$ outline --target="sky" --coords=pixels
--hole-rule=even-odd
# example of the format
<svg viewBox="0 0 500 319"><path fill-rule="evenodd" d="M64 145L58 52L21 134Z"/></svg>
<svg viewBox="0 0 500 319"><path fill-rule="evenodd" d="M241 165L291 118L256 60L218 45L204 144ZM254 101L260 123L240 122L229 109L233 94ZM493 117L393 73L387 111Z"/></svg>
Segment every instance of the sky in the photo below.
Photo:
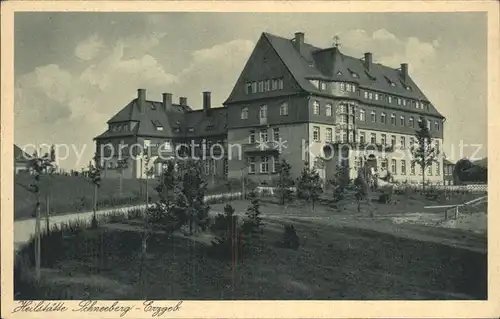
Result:
<svg viewBox="0 0 500 319"><path fill-rule="evenodd" d="M462 157L479 158L487 156L487 24L486 13L200 13L168 13L16 12L15 16L14 55L15 96L14 103L14 142L21 146L32 144L55 144L68 145L70 154L59 154L66 159L58 164L66 169L85 167L95 151L95 145L92 139L106 130L106 121L136 97L138 88L147 89L147 99L161 101L161 92L173 93L175 102L181 96L187 96L189 105L196 109L202 108L202 91L212 91L212 106L220 106L228 96L262 32L266 32L289 38L299 31L304 32L306 42L321 47L332 47L333 36L339 35L342 53L362 58L363 52L373 52L373 61L395 67L403 63L409 63L409 73L430 100L446 118L443 150L450 159L456 161Z"/></svg>

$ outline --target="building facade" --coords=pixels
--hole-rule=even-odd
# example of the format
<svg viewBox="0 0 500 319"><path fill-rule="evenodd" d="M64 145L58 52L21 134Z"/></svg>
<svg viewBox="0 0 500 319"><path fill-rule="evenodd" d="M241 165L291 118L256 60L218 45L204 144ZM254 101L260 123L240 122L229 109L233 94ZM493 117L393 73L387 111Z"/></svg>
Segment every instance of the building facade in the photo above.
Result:
<svg viewBox="0 0 500 319"><path fill-rule="evenodd" d="M419 121L425 121L436 147L441 148L443 141L443 117L410 77L407 64L403 62L397 70L374 62L372 53L366 53L360 58L343 55L337 46L321 49L306 43L304 33L297 32L292 40L265 33L261 36L225 104L230 120L228 127L228 143L243 143L243 159L229 159L229 177L239 177L244 170L259 181L269 181L277 176L274 163L283 157L292 165L292 174L297 177L304 165L316 165L322 178L331 179L339 165L348 166L351 179L356 176L358 166L365 161L376 167L382 177L388 170L395 180L419 183L422 179L419 167L412 167L409 153ZM434 183L443 182L442 157L438 156L436 163L426 173L426 180ZM263 142L269 147L262 147Z"/></svg>
<svg viewBox="0 0 500 319"><path fill-rule="evenodd" d="M129 178L146 179L146 169L153 169L154 175L149 177L158 176L167 161L177 158L181 159L191 157L203 160L205 173L214 183L218 180L224 180L227 175L227 160L222 150L212 146L216 144L226 147L227 141L227 114L225 108L211 108L211 92L203 92L203 107L199 110L194 110L189 106L185 97L180 97L178 105L172 102L172 93L163 93L162 101L151 101L146 98L146 90L139 89L136 98L111 118L108 122L108 129L102 134L95 137L97 162L101 165L103 178ZM213 156L209 156L208 151L211 147Z"/></svg>
<svg viewBox="0 0 500 319"><path fill-rule="evenodd" d="M104 144L144 145L153 150L152 158L158 173L165 157L172 156L180 148L197 155L207 153L202 150L193 153L193 143L206 145L207 150L214 144L220 149L219 157L206 160L207 174L216 179L248 177L262 183L269 183L278 177L277 163L283 158L292 165L292 177L297 177L305 165L315 166L323 179L332 179L340 164L348 168L350 177L354 178L360 165L367 163L375 167L381 176L390 171L394 180L418 183L422 181L422 172L411 164L410 150L419 121L425 121L437 149L442 148L444 118L411 78L408 64L403 63L396 69L374 62L372 53L365 53L363 57L353 57L343 54L336 45L325 49L307 44L304 33L298 32L291 40L266 33L261 35L223 107L210 108L210 92L203 93L203 110L194 110L188 106L186 98L180 98L178 104L172 104L172 94L164 93L161 102L146 100L145 90L139 90L137 97L108 121L109 128L105 133L95 138L98 152ZM119 173L129 178L144 178L144 164L142 159L128 160L123 169L114 158L105 161L104 177L116 177ZM426 180L435 183L443 183L443 158L438 156L437 161L426 173Z"/></svg>

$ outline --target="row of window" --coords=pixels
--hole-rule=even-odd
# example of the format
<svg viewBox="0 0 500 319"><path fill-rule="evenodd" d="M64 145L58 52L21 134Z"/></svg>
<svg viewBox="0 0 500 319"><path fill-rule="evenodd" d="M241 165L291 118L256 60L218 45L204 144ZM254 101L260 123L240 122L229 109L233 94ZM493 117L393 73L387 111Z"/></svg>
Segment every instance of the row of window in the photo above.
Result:
<svg viewBox="0 0 500 319"><path fill-rule="evenodd" d="M283 78L276 78L274 79L261 80L259 81L246 82L245 88L246 94L259 93L272 91L281 90L283 89Z"/></svg>
<svg viewBox="0 0 500 319"><path fill-rule="evenodd" d="M259 141L263 143L269 141L268 129L262 129L258 132L259 137ZM280 131L278 127L274 127L276 128L272 128L272 137L273 141L280 141ZM250 130L249 139L249 144L253 144L257 142L256 137L257 133L256 130Z"/></svg>
<svg viewBox="0 0 500 319"><path fill-rule="evenodd" d="M352 131L348 134L346 131L342 131L338 138L339 138L339 142L343 143L348 142L347 138L349 135L349 141L353 141L354 137ZM313 142L321 142L321 128L318 126L313 126ZM333 128L325 128L325 142L333 142ZM361 131L357 135L357 141L361 144L366 144L366 132ZM399 145L398 145L402 149L406 148L406 136L400 136ZM370 144L377 144L377 133L370 133ZM380 134L381 138L379 143L383 145L388 145L387 140L387 134ZM391 135L390 145L393 147L397 146L397 141L395 135ZM437 152L441 151L440 150L440 144L439 140L435 140L434 145ZM410 137L409 142L410 147L414 145L415 141L415 137Z"/></svg>
<svg viewBox="0 0 500 319"><path fill-rule="evenodd" d="M400 126L404 126L408 125L410 127L415 128L415 121L413 116L409 116L406 122L405 116L400 116L399 121ZM379 122L383 124L387 124L387 114L383 111L380 115ZM364 109L360 109L359 116L360 121L366 121L366 113ZM375 111L371 111L370 118L372 123L377 123L377 115ZM396 116L393 112L390 116L390 124L395 126L397 123ZM434 123L434 131L440 131L441 127L439 121L435 120ZM432 130L431 120L426 120L427 128L430 130ZM420 122L422 118L418 117L418 122Z"/></svg>
<svg viewBox="0 0 500 319"><path fill-rule="evenodd" d="M426 109L428 112L430 108L429 104L424 102L410 99L403 98L386 94L379 93L366 90L363 91L363 96L365 99L379 101L383 101L389 104L396 104L400 106L412 106L418 109Z"/></svg>
<svg viewBox="0 0 500 319"><path fill-rule="evenodd" d="M394 175L407 175L407 160L400 160L399 171L398 169L397 160L392 158L391 163L390 172ZM435 175L440 177L441 173L440 163L436 161L435 165L428 166L426 176L433 176L433 166L435 169ZM420 167L419 171L419 175L422 175L422 168L419 166L408 161L410 169L409 175L416 175L416 166ZM390 169L387 166L389 161L386 159L382 159L380 164L382 171ZM360 164L360 160L355 160L356 166L358 168Z"/></svg>
<svg viewBox="0 0 500 319"><path fill-rule="evenodd" d="M340 91L351 92L356 92L357 88L356 84L352 83L340 82L329 82L318 80L310 80L310 83L316 87L318 89L322 91L329 91L329 84L334 85L338 84Z"/></svg>
<svg viewBox="0 0 500 319"><path fill-rule="evenodd" d="M270 173L270 172L274 173L276 172L277 164L279 163L279 159L278 156L261 156L260 159L258 172L261 173ZM253 174L257 173L257 166L256 157L253 157L253 156L248 158L248 172L249 174ZM270 164L271 162L271 166L270 168Z"/></svg>
<svg viewBox="0 0 500 319"><path fill-rule="evenodd" d="M267 105L261 105L259 108L259 118L262 119L266 119L267 117L268 110ZM288 108L288 103L284 102L280 105L280 116L287 116L289 107ZM241 111L240 118L245 120L248 119L249 109L248 107L243 107Z"/></svg>

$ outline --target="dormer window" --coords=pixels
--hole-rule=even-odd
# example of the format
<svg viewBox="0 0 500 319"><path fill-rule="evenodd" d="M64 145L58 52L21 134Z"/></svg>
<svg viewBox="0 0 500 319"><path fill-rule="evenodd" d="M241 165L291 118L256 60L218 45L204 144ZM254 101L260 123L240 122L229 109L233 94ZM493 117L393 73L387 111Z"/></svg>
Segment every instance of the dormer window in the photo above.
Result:
<svg viewBox="0 0 500 319"><path fill-rule="evenodd" d="M343 75L341 71L338 71L337 74L339 76Z"/></svg>
<svg viewBox="0 0 500 319"><path fill-rule="evenodd" d="M180 122L178 121L176 121L175 124L179 126L180 126Z"/></svg>
<svg viewBox="0 0 500 319"><path fill-rule="evenodd" d="M189 127L188 130L188 132L195 132L195 128L193 127Z"/></svg>
<svg viewBox="0 0 500 319"><path fill-rule="evenodd" d="M326 82L321 81L321 83L320 81L321 90L325 91L327 88Z"/></svg>
<svg viewBox="0 0 500 319"><path fill-rule="evenodd" d="M410 86L406 86L405 89L408 91L412 91L411 87Z"/></svg>
<svg viewBox="0 0 500 319"><path fill-rule="evenodd" d="M310 80L310 83L317 88L319 88L319 81L317 80Z"/></svg>
<svg viewBox="0 0 500 319"><path fill-rule="evenodd" d="M351 76L354 78L358 78L359 77L357 73L351 71Z"/></svg>
<svg viewBox="0 0 500 319"><path fill-rule="evenodd" d="M180 132L180 128L179 127L175 127L174 129L173 127L173 132L175 133L179 133Z"/></svg>
<svg viewBox="0 0 500 319"><path fill-rule="evenodd" d="M214 127L213 125L209 125L206 127L206 131L212 131Z"/></svg>
<svg viewBox="0 0 500 319"><path fill-rule="evenodd" d="M157 120L152 120L153 125L157 131L163 131L164 129L163 125Z"/></svg>

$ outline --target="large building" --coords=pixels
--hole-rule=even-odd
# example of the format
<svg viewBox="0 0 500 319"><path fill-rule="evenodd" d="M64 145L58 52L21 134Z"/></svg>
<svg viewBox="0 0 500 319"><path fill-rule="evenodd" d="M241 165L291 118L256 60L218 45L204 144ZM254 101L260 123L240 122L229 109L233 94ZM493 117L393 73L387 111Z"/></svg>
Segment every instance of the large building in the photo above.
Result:
<svg viewBox="0 0 500 319"><path fill-rule="evenodd" d="M375 166L383 176L388 170L396 181L421 182L422 178L418 167L412 167L409 153L419 121L424 120L438 149L442 147L444 118L411 78L408 64L403 63L396 69L376 63L372 53L366 53L361 57L353 57L342 54L337 45L322 49L306 43L304 33L297 32L291 40L266 33L262 34L227 100L222 108L210 108L209 92L204 94L203 110L195 111L188 107L185 99L181 98L178 104L172 104L170 94L164 94L162 103L146 100L144 90L139 90L138 97L109 121L109 129L96 139L98 144L108 141L131 143L149 143L156 146L167 142L169 150L179 144L205 140L209 143L221 142L224 146L224 158L207 163L207 173L213 171L221 178L240 178L244 175L261 182L269 182L277 177L276 163L283 157L292 165L292 176L298 176L304 165L315 165L323 178L331 179L339 164L349 167L349 175L354 178L358 166L363 162ZM426 173L426 181L443 182L443 160L439 156L437 161ZM128 166L127 176L142 177L139 163ZM111 160L105 173L111 176L114 165ZM340 161L339 152L347 158Z"/></svg>

